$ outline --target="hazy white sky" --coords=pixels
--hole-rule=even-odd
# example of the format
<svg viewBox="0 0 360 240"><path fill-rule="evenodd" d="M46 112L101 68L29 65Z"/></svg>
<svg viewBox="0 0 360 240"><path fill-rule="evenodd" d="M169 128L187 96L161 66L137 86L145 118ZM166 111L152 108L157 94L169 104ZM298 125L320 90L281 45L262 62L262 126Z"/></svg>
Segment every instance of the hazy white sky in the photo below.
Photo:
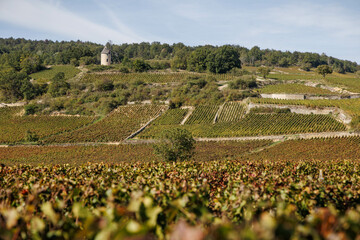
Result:
<svg viewBox="0 0 360 240"><path fill-rule="evenodd" d="M182 42L191 46L209 44L215 45L230 44L236 44L250 48L256 45L262 48L268 48L293 51L305 51L323 53L339 58L354 61L360 63L360 0L354 0L299 0L295 1L289 0L184 0L178 1L170 0L21 0L0 0L0 37L21 37L29 39L74 40L90 41L105 44L109 39L115 43L150 42L157 41L168 43Z"/></svg>

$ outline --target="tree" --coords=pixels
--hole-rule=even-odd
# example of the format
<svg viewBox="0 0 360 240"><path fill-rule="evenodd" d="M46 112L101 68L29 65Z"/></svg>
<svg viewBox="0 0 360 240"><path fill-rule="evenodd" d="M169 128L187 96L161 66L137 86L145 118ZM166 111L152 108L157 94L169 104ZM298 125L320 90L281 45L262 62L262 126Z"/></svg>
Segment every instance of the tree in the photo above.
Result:
<svg viewBox="0 0 360 240"><path fill-rule="evenodd" d="M207 66L208 70L212 73L226 73L232 69L235 68L241 68L241 63L239 53L234 49L236 48L226 45L217 49L211 54L208 57L207 62L208 62Z"/></svg>
<svg viewBox="0 0 360 240"><path fill-rule="evenodd" d="M204 46L193 51L188 58L187 64L188 66L188 70L193 71L199 72L203 72L206 71L207 65L207 58L210 53L211 55L211 50L209 46Z"/></svg>
<svg viewBox="0 0 360 240"><path fill-rule="evenodd" d="M327 65L319 65L316 70L317 73L323 76L324 79L327 74L331 74L333 71L331 67Z"/></svg>
<svg viewBox="0 0 360 240"><path fill-rule="evenodd" d="M70 84L65 81L65 74L62 72L60 72L56 74L51 81L51 83L48 89L48 93L53 97L57 97L60 96L65 95L70 88Z"/></svg>
<svg viewBox="0 0 360 240"><path fill-rule="evenodd" d="M19 72L11 71L7 73L0 73L0 90L5 98L5 100L19 100L25 98L30 100L33 96L34 88L30 81L29 77L28 76L25 72Z"/></svg>
<svg viewBox="0 0 360 240"><path fill-rule="evenodd" d="M264 79L266 79L267 76L270 72L270 68L266 67L259 67L257 70Z"/></svg>
<svg viewBox="0 0 360 240"><path fill-rule="evenodd" d="M33 56L30 56L25 58L21 60L20 65L21 69L28 74L30 74L38 71L42 69L40 57L36 55Z"/></svg>
<svg viewBox="0 0 360 240"><path fill-rule="evenodd" d="M250 63L253 65L255 65L255 61L261 60L262 56L262 52L258 46L254 46L248 53L249 59L250 59Z"/></svg>
<svg viewBox="0 0 360 240"><path fill-rule="evenodd" d="M174 69L181 69L185 70L187 67L187 61L189 53L188 49L186 48L184 48L177 51L176 52L173 58L171 63L171 67Z"/></svg>
<svg viewBox="0 0 360 240"><path fill-rule="evenodd" d="M132 65L135 72L144 72L150 69L151 68L149 64L147 63L142 59L137 59L133 61Z"/></svg>
<svg viewBox="0 0 360 240"><path fill-rule="evenodd" d="M163 159L167 161L174 161L181 160L181 161L189 159L192 157L194 148L195 141L193 138L191 133L185 129L175 128L174 129L166 130L162 132L161 137L161 142L154 146L154 152L158 155Z"/></svg>

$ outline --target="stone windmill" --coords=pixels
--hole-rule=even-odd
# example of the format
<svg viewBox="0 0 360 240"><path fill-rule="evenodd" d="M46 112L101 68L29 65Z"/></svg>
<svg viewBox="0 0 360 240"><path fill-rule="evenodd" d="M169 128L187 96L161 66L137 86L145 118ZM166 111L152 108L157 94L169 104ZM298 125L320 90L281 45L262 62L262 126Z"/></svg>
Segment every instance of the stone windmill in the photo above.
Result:
<svg viewBox="0 0 360 240"><path fill-rule="evenodd" d="M111 53L110 48L109 50L105 44L104 48L101 53L101 65L110 65L111 63Z"/></svg>

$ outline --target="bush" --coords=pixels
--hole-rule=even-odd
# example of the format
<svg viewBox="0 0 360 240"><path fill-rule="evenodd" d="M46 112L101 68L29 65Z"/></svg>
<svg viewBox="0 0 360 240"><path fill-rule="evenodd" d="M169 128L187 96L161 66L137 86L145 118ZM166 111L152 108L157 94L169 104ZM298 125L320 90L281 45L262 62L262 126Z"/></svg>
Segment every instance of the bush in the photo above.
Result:
<svg viewBox="0 0 360 240"><path fill-rule="evenodd" d="M37 105L33 104L28 104L30 105L26 105L24 108L25 111L25 115L32 115L36 113L38 109L39 109Z"/></svg>
<svg viewBox="0 0 360 240"><path fill-rule="evenodd" d="M114 87L113 81L112 81L108 79L103 79L101 80L97 80L99 81L95 82L95 86L96 90L101 91L111 91L115 88Z"/></svg>
<svg viewBox="0 0 360 240"><path fill-rule="evenodd" d="M67 92L70 88L70 84L65 81L65 76L64 72L59 72L52 78L51 83L48 89L48 93L53 97L57 97L59 96L66 95Z"/></svg>
<svg viewBox="0 0 360 240"><path fill-rule="evenodd" d="M150 65L143 60L141 59L138 59L134 60L132 64L133 68L134 71L137 72L143 72L147 71L151 69Z"/></svg>
<svg viewBox="0 0 360 240"><path fill-rule="evenodd" d="M260 75L261 75L265 80L268 74L269 76L270 70L270 68L266 67L259 67L257 70Z"/></svg>
<svg viewBox="0 0 360 240"><path fill-rule="evenodd" d="M310 63L303 63L300 68L305 71L310 71L312 66Z"/></svg>
<svg viewBox="0 0 360 240"><path fill-rule="evenodd" d="M229 83L229 88L232 89L239 89L256 88L257 86L257 84L255 80L246 81L241 79L236 79L238 80L235 80Z"/></svg>
<svg viewBox="0 0 360 240"><path fill-rule="evenodd" d="M191 158L193 154L193 151L195 147L195 141L193 138L191 133L185 129L175 128L174 129L166 130L162 132L161 137L161 142L154 146L154 150L155 154L159 155L163 160L170 161L175 161L179 160L183 161Z"/></svg>
<svg viewBox="0 0 360 240"><path fill-rule="evenodd" d="M29 130L26 133L25 137L25 141L30 142L37 142L39 140L39 136L36 133Z"/></svg>
<svg viewBox="0 0 360 240"><path fill-rule="evenodd" d="M287 113L291 113L291 110L288 108L279 108L263 107L255 107L257 108L253 108L249 111L252 113L273 113L280 114Z"/></svg>
<svg viewBox="0 0 360 240"><path fill-rule="evenodd" d="M122 73L129 73L130 72L128 68L126 67L120 67L119 71Z"/></svg>

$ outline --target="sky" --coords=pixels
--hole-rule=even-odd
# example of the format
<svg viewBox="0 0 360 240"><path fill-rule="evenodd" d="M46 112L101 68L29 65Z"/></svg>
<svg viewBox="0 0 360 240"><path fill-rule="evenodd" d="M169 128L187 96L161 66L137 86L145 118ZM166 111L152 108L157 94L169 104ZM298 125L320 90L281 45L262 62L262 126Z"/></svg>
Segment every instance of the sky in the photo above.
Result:
<svg viewBox="0 0 360 240"><path fill-rule="evenodd" d="M275 49L285 51L294 51L323 53L337 58L355 61L360 64L360 0L202 0L183 0L179 1L171 0L0 0L0 38L6 38L11 37L38 40L48 39L62 41L75 40L89 41L104 44L110 39L114 44L129 43L152 42L156 41L169 44L181 42L190 46L195 46L208 44L215 45L233 44L251 48L258 45L261 49Z"/></svg>

